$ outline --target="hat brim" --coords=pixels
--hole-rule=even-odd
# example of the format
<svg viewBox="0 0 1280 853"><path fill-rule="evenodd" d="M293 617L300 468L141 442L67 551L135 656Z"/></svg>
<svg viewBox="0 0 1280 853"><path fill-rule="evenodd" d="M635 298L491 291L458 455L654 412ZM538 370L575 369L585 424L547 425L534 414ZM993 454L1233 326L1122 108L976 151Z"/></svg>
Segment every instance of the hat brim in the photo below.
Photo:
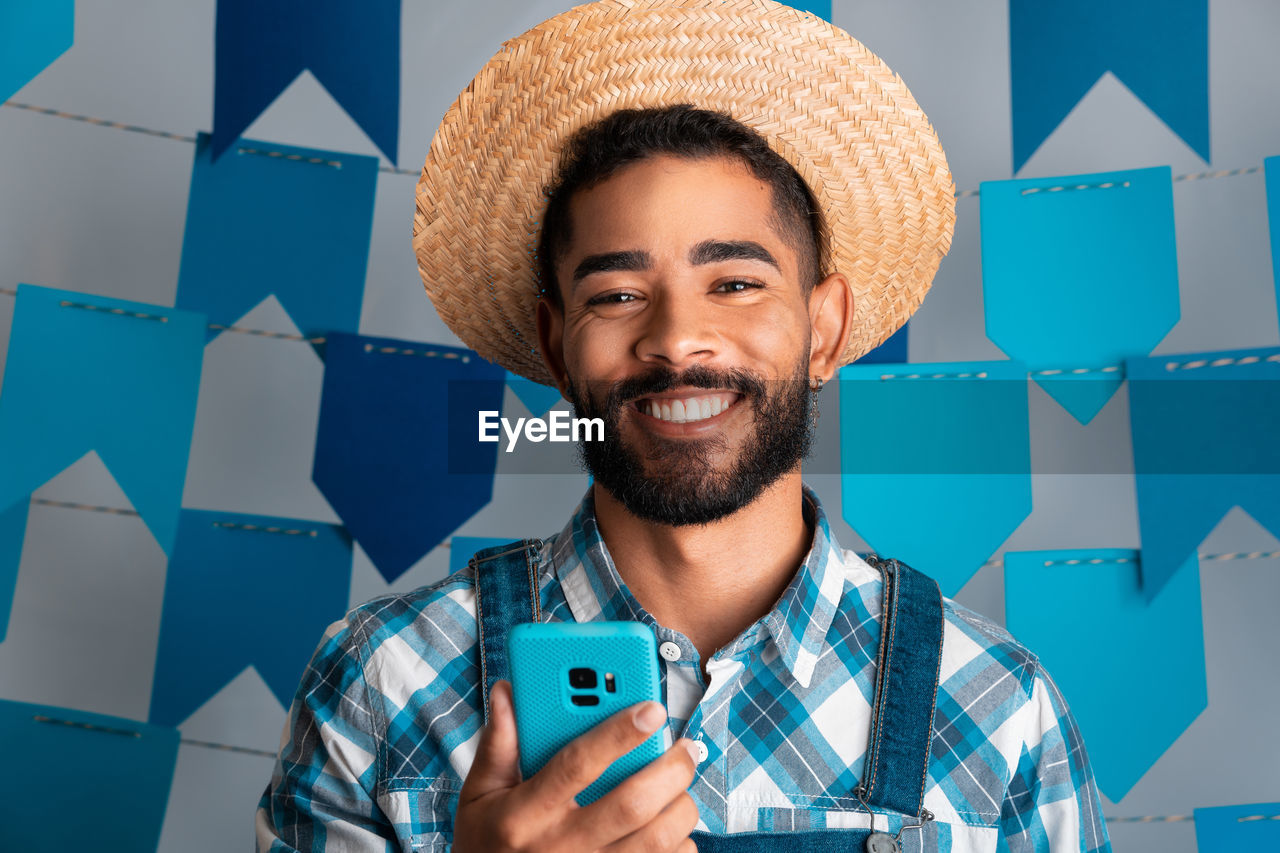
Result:
<svg viewBox="0 0 1280 853"><path fill-rule="evenodd" d="M842 362L852 362L890 337L920 305L950 244L955 218L954 184L937 134L901 79L863 45L823 19L768 0L602 0L565 11L504 44L448 109L431 145L418 185L413 244L424 285L446 325L481 356L535 381L553 384L538 352L534 312L539 286L534 253L546 204L544 189L554 178L563 142L576 130L619 109L689 104L726 113L760 133L804 178L823 211L829 238L823 269L847 274L855 294L854 325Z"/></svg>

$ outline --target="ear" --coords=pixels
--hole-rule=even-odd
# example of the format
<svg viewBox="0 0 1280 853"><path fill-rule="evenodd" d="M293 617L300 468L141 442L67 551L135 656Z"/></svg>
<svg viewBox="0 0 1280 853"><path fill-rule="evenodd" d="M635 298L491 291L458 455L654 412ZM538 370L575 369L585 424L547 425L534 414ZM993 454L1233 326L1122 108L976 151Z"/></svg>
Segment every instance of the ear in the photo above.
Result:
<svg viewBox="0 0 1280 853"><path fill-rule="evenodd" d="M847 276L835 271L814 287L809 297L809 311L811 327L811 348L809 368L809 375L819 377L824 381L830 380L841 364L841 357L847 346L853 327L855 297Z"/></svg>
<svg viewBox="0 0 1280 853"><path fill-rule="evenodd" d="M563 397L567 400L567 373L565 369L563 351L563 332L564 322L563 309L551 304L548 299L538 299L535 311L535 321L541 358Z"/></svg>

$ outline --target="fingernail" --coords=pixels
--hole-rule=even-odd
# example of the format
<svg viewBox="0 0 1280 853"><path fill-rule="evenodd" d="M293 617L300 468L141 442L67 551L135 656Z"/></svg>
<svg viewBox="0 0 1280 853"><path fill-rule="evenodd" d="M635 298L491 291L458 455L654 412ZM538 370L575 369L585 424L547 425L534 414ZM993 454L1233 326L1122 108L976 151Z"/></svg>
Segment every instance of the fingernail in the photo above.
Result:
<svg viewBox="0 0 1280 853"><path fill-rule="evenodd" d="M636 712L633 718L636 727L643 732L648 733L656 731L666 720L666 712L664 707L656 702L650 701L645 703Z"/></svg>
<svg viewBox="0 0 1280 853"><path fill-rule="evenodd" d="M700 760L699 751L696 744L693 740L686 738L682 738L679 742L689 754L696 766Z"/></svg>

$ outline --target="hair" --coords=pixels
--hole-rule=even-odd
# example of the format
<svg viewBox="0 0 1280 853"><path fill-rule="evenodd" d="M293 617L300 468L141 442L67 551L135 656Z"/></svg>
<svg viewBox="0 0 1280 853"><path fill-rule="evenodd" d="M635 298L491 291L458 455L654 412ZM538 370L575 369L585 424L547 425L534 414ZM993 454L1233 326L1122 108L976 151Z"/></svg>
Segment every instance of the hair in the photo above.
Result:
<svg viewBox="0 0 1280 853"><path fill-rule="evenodd" d="M728 156L745 164L756 177L770 186L774 200L770 224L797 256L801 286L808 292L823 278L822 259L826 257L827 235L821 211L808 185L790 164L771 148L759 133L724 113L681 104L667 107L619 110L578 130L567 140L553 182L543 189L548 201L536 250L535 270L541 290L557 308L563 305L554 267L564 258L572 239L569 204L575 192L596 186L624 166L658 154L668 154L691 159Z"/></svg>

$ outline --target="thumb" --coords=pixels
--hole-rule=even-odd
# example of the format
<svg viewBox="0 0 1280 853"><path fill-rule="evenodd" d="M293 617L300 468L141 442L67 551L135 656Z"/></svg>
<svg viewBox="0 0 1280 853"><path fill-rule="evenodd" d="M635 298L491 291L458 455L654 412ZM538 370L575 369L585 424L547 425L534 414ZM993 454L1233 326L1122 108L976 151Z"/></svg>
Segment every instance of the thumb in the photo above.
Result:
<svg viewBox="0 0 1280 853"><path fill-rule="evenodd" d="M490 693L490 721L481 731L475 757L460 794L462 802L469 802L493 792L514 787L521 782L517 737L510 683L504 680L496 682Z"/></svg>

